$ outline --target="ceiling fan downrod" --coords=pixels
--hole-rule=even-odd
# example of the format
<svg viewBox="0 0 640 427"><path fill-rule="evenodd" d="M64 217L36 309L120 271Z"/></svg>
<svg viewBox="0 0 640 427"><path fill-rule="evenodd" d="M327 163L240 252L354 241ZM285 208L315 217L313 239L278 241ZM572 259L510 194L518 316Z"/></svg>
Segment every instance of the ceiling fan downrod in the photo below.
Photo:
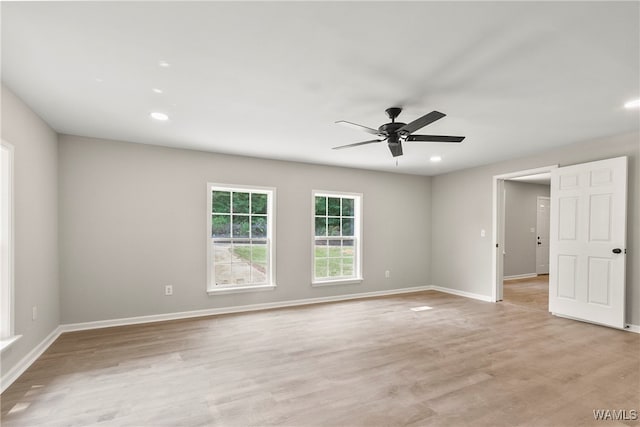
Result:
<svg viewBox="0 0 640 427"><path fill-rule="evenodd" d="M385 110L385 111L390 119L392 120L392 123L395 123L395 118L402 112L402 108L398 107L392 107Z"/></svg>

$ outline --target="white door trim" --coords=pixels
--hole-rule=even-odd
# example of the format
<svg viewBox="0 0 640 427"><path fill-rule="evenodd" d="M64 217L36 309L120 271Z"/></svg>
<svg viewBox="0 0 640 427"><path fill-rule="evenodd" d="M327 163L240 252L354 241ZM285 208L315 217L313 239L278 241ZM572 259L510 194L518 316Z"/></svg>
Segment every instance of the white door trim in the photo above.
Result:
<svg viewBox="0 0 640 427"><path fill-rule="evenodd" d="M504 180L543 173L549 172L554 169L559 168L557 164L532 169L516 171L508 173L493 176L492 190L493 196L492 228L493 238L492 243L493 247L492 264L492 301L495 302L502 300L503 276L504 227Z"/></svg>

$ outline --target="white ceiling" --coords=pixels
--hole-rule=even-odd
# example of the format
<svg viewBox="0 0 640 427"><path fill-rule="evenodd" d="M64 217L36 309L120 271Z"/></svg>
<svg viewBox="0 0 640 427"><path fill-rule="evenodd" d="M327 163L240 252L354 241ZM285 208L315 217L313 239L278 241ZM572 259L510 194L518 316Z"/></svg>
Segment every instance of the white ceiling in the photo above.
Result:
<svg viewBox="0 0 640 427"><path fill-rule="evenodd" d="M623 103L640 96L640 2L371 2L43 2L2 2L2 80L58 132L243 155L430 175L521 156L588 139L639 130L639 110L624 110ZM407 143L397 165L383 143L336 151L330 147L371 139L370 135L333 124L342 119L375 128L388 121L384 109L398 105L406 108L398 119L407 123L435 109L448 115L416 133L466 135L463 144ZM171 120L162 124L148 118L151 111L167 112ZM436 165L427 160L436 153L444 159ZM159 67L159 61L169 61L170 67ZM162 88L163 94L152 93L152 88Z"/></svg>

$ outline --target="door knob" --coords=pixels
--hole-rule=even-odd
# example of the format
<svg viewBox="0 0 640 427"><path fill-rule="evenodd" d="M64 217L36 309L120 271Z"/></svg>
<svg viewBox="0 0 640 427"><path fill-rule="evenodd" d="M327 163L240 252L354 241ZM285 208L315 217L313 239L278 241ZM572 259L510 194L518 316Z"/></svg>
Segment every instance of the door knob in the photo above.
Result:
<svg viewBox="0 0 640 427"><path fill-rule="evenodd" d="M611 251L616 254L619 254L623 251L619 248L616 248Z"/></svg>

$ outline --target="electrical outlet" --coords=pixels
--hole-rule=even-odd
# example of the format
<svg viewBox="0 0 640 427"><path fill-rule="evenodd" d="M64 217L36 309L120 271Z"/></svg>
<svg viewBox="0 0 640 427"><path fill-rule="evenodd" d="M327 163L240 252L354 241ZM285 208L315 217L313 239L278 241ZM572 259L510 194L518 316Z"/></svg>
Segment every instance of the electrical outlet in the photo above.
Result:
<svg viewBox="0 0 640 427"><path fill-rule="evenodd" d="M173 295L173 286L171 285L166 285L165 288L165 296L169 296Z"/></svg>
<svg viewBox="0 0 640 427"><path fill-rule="evenodd" d="M32 319L34 322L37 318L37 306L33 306L32 309Z"/></svg>
<svg viewBox="0 0 640 427"><path fill-rule="evenodd" d="M390 278L390 270L386 270L385 273L385 278Z"/></svg>

